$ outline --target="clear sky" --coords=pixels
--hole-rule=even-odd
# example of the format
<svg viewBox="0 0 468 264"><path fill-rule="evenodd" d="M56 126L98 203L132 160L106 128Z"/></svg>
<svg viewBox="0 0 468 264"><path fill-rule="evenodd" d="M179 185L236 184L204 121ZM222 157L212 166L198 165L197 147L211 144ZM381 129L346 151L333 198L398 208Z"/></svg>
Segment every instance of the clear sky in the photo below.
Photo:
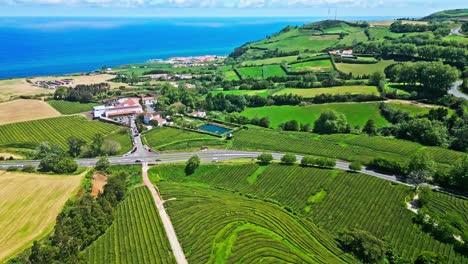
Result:
<svg viewBox="0 0 468 264"><path fill-rule="evenodd" d="M421 17L440 10L459 8L468 8L467 0L0 0L0 16L125 16L190 17L203 17L268 16L273 17L278 16L291 17L295 16L326 17L330 9L333 14L337 9L338 16L374 16Z"/></svg>

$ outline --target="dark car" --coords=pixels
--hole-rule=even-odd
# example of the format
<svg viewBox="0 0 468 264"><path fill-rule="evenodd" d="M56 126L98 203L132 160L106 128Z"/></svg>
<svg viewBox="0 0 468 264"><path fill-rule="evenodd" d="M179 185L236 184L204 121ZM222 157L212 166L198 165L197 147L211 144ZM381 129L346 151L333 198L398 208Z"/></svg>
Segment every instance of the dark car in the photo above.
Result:
<svg viewBox="0 0 468 264"><path fill-rule="evenodd" d="M163 160L159 159L154 160L157 162L161 162Z"/></svg>
<svg viewBox="0 0 468 264"><path fill-rule="evenodd" d="M142 163L142 161L140 160L135 160L135 163Z"/></svg>

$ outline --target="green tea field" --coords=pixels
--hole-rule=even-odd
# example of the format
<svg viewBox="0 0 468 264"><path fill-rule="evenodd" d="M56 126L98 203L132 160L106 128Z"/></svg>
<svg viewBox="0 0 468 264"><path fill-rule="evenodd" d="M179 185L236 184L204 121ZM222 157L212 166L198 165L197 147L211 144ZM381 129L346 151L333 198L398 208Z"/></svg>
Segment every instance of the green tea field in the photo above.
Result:
<svg viewBox="0 0 468 264"><path fill-rule="evenodd" d="M73 102L57 100L50 100L46 102L49 104L62 114L68 115L81 113L86 112L90 112L94 106L95 106L99 105L95 103L89 103L85 104L77 102Z"/></svg>
<svg viewBox="0 0 468 264"><path fill-rule="evenodd" d="M341 171L272 164L265 168L255 164L238 164L234 165L202 165L195 174L188 177L183 173L183 166L177 165L158 166L152 169L152 173L158 175L163 196L178 198L168 203L167 207L176 227L176 231L181 234L182 244L190 261L196 263L228 260L234 262L243 256L243 261L256 262L246 257L262 256L265 238L282 241L282 245L273 248L286 247L293 256L300 259L289 261L324 262L329 263L340 262L329 253L337 253L332 241L326 240L326 237L336 237L343 228L355 228L368 231L390 244L399 255L408 260L413 260L423 251L432 251L446 255L450 263L467 263L468 259L455 251L452 245L439 242L413 222L413 213L404 206L405 197L411 192L411 188L403 185L395 184L371 176ZM316 246L307 245L308 249L294 250L300 248L295 231L300 225L308 231L302 231L308 242L314 242ZM322 248L318 251L309 252L317 258L308 259L301 253ZM245 240L250 241L248 249L256 254L247 254ZM284 234L281 227L287 227L291 230ZM291 217L296 218L296 224L289 223ZM255 213L248 214L251 207L255 209ZM297 218L285 212L295 212ZM197 227L187 224L197 222ZM318 242L325 246L328 250L319 246ZM458 216L463 215L462 211L457 211ZM244 209L235 209L240 205ZM274 220L267 215L274 215ZM282 211L282 207L290 209ZM250 179L255 174L255 180Z"/></svg>
<svg viewBox="0 0 468 264"><path fill-rule="evenodd" d="M86 250L84 255L87 263L176 263L173 255L157 210L150 192L146 187L138 187L132 191L124 201L119 205L114 222L107 231Z"/></svg>
<svg viewBox="0 0 468 264"><path fill-rule="evenodd" d="M16 123L0 126L0 133L3 137L0 137L0 146L35 148L40 142L47 141L51 143L56 143L65 148L68 137L73 136L77 137L89 142L95 134L100 133L104 135L108 135L119 130L118 126L108 124L96 121L90 121L84 117L80 116L70 116L66 117L61 117Z"/></svg>
<svg viewBox="0 0 468 264"><path fill-rule="evenodd" d="M202 146L209 146L217 145L222 146L224 143L224 141L216 137L209 135L197 133L179 129L169 128L164 127L162 128L156 128L145 134L145 138L149 146L154 149L162 151L167 150L178 150L183 149L198 148Z"/></svg>

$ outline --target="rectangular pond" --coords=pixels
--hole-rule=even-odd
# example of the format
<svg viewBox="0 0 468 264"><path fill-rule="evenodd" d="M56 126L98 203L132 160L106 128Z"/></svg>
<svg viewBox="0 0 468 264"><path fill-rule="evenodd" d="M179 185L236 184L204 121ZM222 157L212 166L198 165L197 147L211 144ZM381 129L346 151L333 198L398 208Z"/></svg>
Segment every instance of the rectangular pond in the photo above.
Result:
<svg viewBox="0 0 468 264"><path fill-rule="evenodd" d="M231 129L230 129L216 125L212 124L206 124L202 126L198 129L205 131L213 133L221 134L225 134L226 133L231 132Z"/></svg>

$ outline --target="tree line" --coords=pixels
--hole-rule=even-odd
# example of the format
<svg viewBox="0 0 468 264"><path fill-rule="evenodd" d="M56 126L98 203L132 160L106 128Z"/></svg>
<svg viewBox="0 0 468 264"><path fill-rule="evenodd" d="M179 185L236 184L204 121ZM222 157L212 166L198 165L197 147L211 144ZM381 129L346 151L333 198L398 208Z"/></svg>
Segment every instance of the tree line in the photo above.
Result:
<svg viewBox="0 0 468 264"><path fill-rule="evenodd" d="M77 85L75 88L59 86L56 90L54 94L54 100L65 100L73 102L88 103L93 101L93 97L99 94L107 94L110 90L111 86L107 83L99 83L101 84L81 85Z"/></svg>
<svg viewBox="0 0 468 264"><path fill-rule="evenodd" d="M114 172L108 179L103 192L96 199L88 193L81 193L76 197L67 201L61 213L57 216L55 229L50 236L40 241L34 241L28 260L32 263L84 263L85 259L80 254L84 249L90 245L102 235L113 222L117 206L125 198L127 191L127 184L128 172ZM91 177L92 173L87 176Z"/></svg>

